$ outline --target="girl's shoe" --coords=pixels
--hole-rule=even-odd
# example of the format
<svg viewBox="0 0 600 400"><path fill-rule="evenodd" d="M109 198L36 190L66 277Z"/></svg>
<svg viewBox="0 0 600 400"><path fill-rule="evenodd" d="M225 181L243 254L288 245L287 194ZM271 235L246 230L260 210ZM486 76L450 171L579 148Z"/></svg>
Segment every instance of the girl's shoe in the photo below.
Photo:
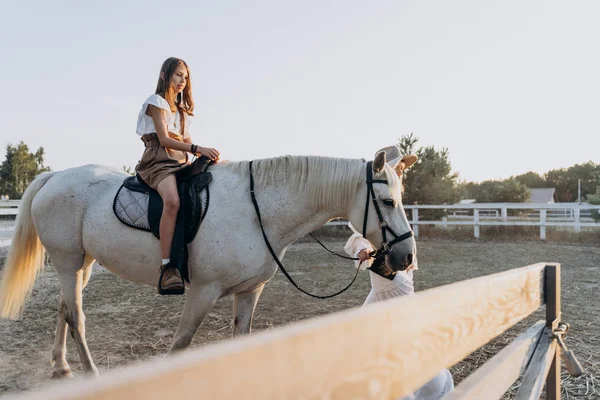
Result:
<svg viewBox="0 0 600 400"><path fill-rule="evenodd" d="M185 288L183 280L178 269L170 266L170 264L166 264L161 266L159 270L160 276L158 286L158 290L159 294L164 295L181 295L185 293Z"/></svg>

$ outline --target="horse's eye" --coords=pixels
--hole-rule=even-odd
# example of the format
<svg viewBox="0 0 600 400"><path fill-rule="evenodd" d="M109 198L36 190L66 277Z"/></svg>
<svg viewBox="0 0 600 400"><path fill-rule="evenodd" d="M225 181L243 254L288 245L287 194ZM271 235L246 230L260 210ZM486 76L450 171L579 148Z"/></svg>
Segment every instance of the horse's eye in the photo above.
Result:
<svg viewBox="0 0 600 400"><path fill-rule="evenodd" d="M394 200L392 199L383 199L382 202L385 205L391 207L395 207L396 204Z"/></svg>

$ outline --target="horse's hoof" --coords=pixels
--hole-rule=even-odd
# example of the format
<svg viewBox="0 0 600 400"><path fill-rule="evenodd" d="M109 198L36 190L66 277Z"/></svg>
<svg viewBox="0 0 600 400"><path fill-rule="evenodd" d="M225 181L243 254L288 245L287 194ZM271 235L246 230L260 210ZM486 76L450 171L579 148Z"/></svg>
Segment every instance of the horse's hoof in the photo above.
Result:
<svg viewBox="0 0 600 400"><path fill-rule="evenodd" d="M66 369L62 370L56 370L53 372L52 379L62 379L73 378L73 375L70 369Z"/></svg>

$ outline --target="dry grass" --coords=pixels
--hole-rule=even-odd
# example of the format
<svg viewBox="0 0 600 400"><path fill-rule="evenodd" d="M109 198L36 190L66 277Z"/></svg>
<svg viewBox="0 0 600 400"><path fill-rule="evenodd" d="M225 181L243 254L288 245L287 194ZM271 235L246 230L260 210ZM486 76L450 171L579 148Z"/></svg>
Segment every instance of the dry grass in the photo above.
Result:
<svg viewBox="0 0 600 400"><path fill-rule="evenodd" d="M540 242L540 231L539 227L527 226L480 226L480 240L487 241L494 241L498 240L507 241L523 240ZM573 228L551 227L546 227L546 242L561 244L589 244L596 245L600 244L600 229L583 229L578 233L574 232ZM474 230L473 226L455 226L444 228L433 226L426 226L424 225L419 227L419 238L438 238L460 240L474 240Z"/></svg>

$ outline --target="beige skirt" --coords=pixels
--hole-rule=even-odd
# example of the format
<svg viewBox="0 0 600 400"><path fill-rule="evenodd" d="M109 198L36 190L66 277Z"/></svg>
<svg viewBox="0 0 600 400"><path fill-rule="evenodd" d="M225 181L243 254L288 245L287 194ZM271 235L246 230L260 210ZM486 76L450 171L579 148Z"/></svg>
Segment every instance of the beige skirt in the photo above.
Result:
<svg viewBox="0 0 600 400"><path fill-rule="evenodd" d="M167 149L161 146L156 133L142 135L141 139L145 145L145 149L141 159L134 169L147 185L156 190L159 183L169 175L173 174L186 167L188 158L187 152L169 149ZM176 140L181 139L171 137Z"/></svg>

